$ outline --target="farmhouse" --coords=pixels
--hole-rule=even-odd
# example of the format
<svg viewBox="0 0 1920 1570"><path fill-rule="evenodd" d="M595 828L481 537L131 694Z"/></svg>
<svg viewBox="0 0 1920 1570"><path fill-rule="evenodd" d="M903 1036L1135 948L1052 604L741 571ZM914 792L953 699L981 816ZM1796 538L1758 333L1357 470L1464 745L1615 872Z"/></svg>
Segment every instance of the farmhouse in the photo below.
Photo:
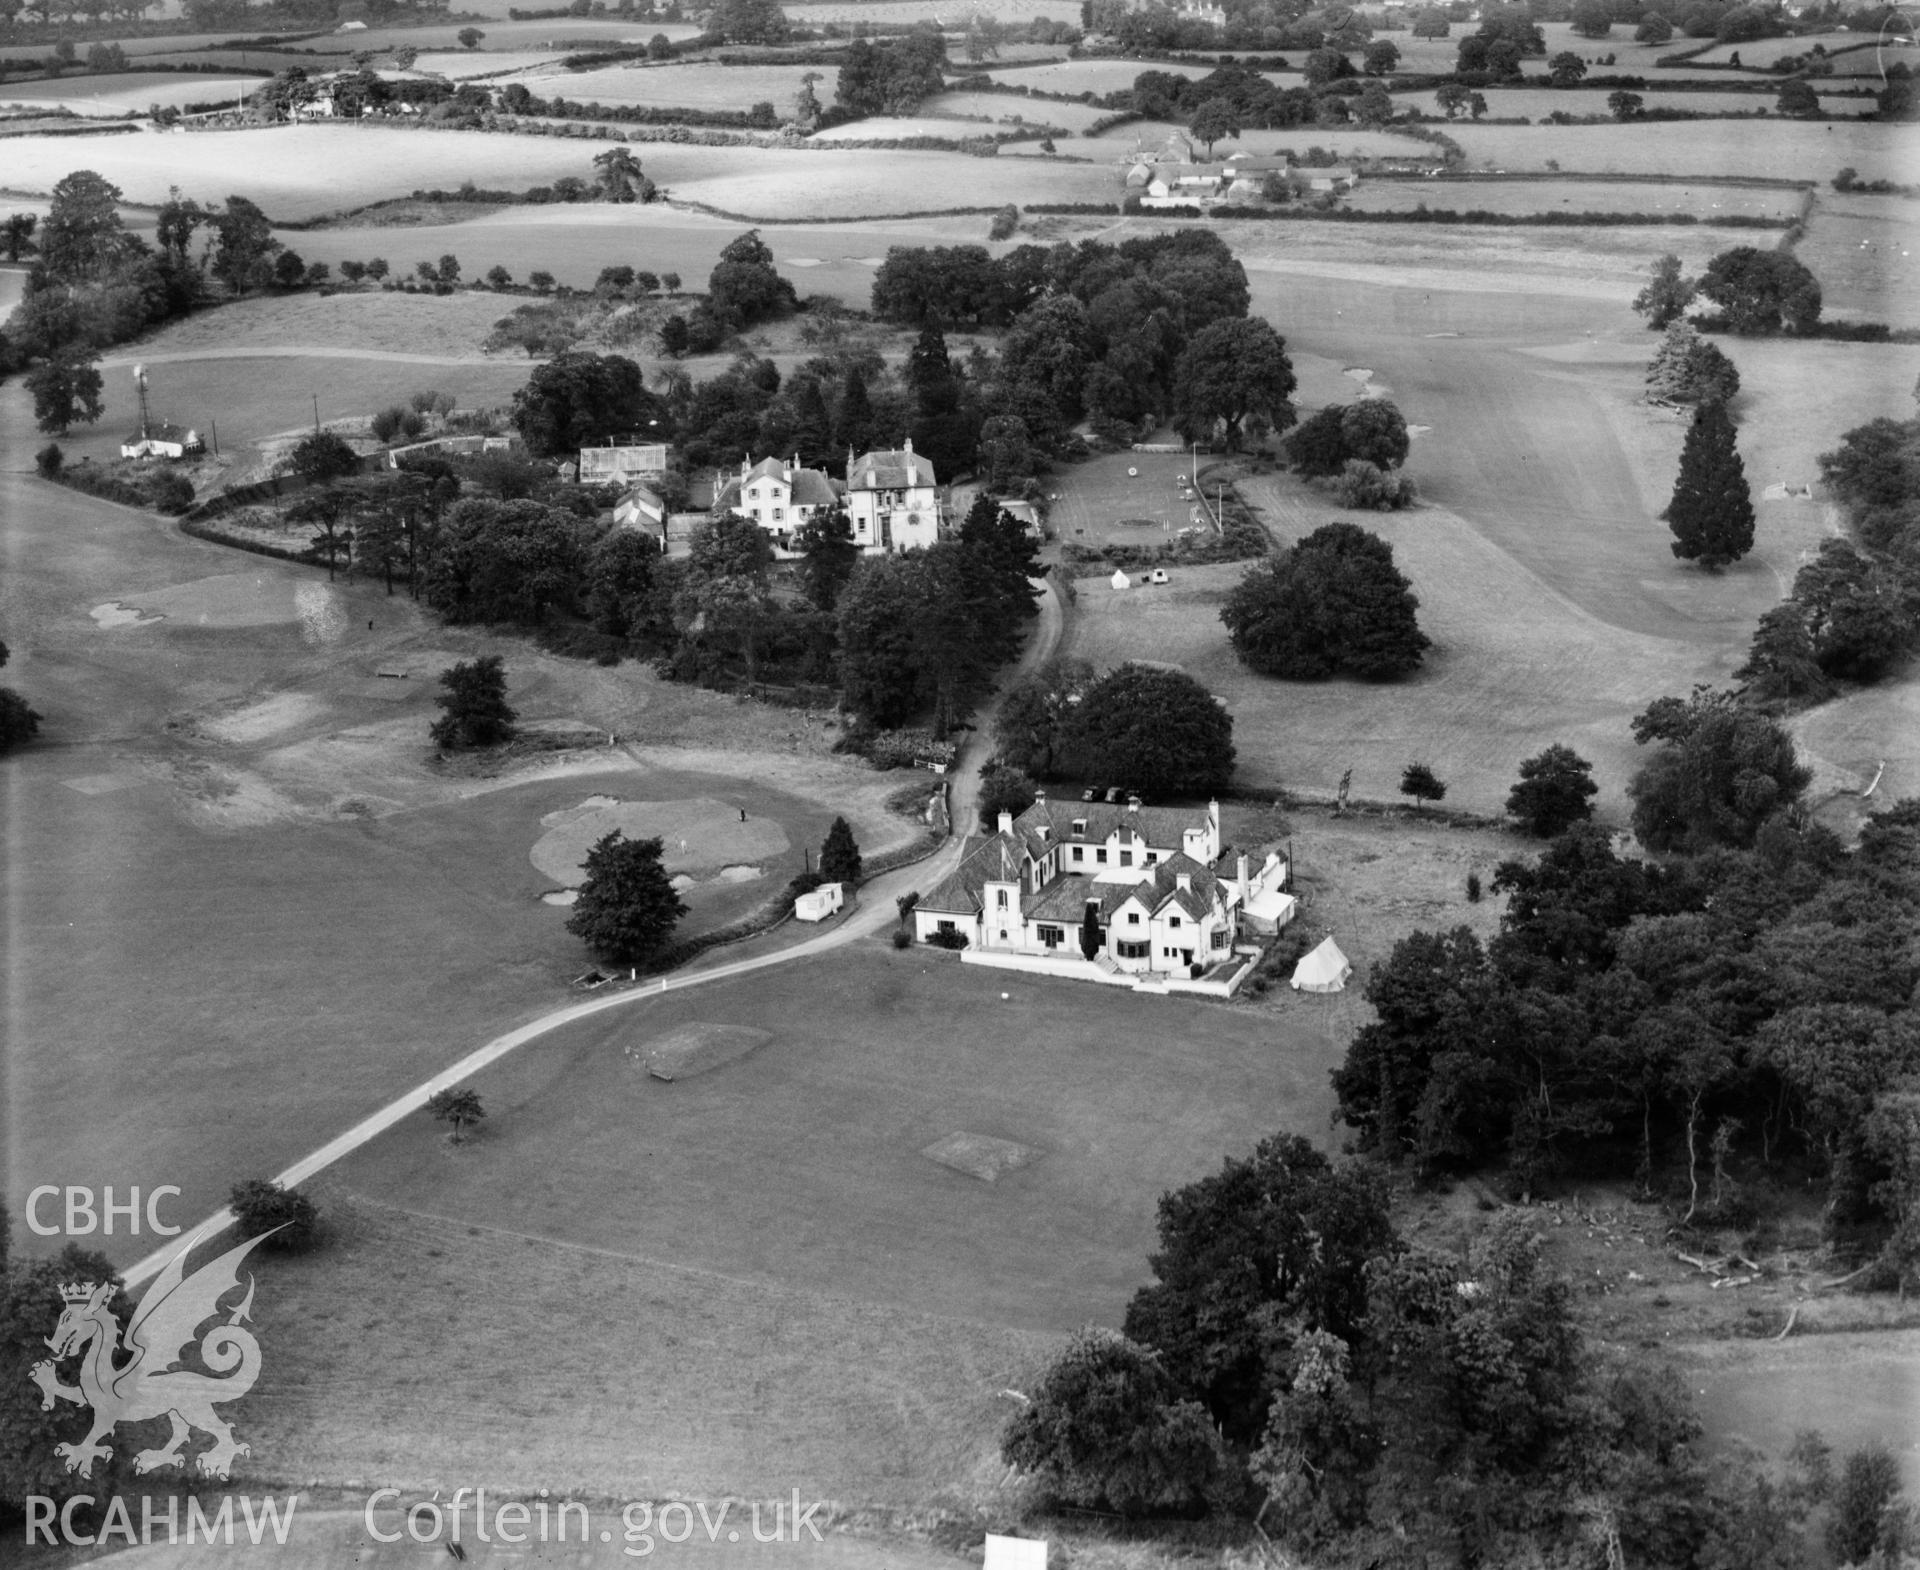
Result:
<svg viewBox="0 0 1920 1570"><path fill-rule="evenodd" d="M857 458L849 452L846 485L847 504L855 542L867 555L931 547L938 538L939 504L934 467L927 458L915 454L909 437L900 450L873 451Z"/></svg>
<svg viewBox="0 0 1920 1570"><path fill-rule="evenodd" d="M658 477L668 468L669 450L668 445L635 441L614 441L604 446L581 448L578 469L580 483L587 485L619 483Z"/></svg>
<svg viewBox="0 0 1920 1570"><path fill-rule="evenodd" d="M743 458L739 474L719 487L712 509L716 514L729 512L757 523L770 537L775 559L790 559L801 554L794 536L816 517L839 506L839 494L827 474L800 466L797 456L790 462L768 457L755 465Z"/></svg>
<svg viewBox="0 0 1920 1570"><path fill-rule="evenodd" d="M1284 863L1270 857L1259 884L1250 879L1243 856L1237 878L1221 877L1212 869L1221 851L1218 802L1199 810L1049 801L1044 795L1016 819L1003 811L994 834L968 836L956 871L920 900L913 913L918 940L953 945L961 938L980 955L1078 961L1090 915L1100 939L1092 963L1109 974L1191 976L1232 956L1239 914L1248 893L1284 876Z"/></svg>
<svg viewBox="0 0 1920 1570"><path fill-rule="evenodd" d="M119 447L122 458L140 459L155 458L178 459L205 452L204 442L197 432L165 422L143 422L141 429L127 437Z"/></svg>

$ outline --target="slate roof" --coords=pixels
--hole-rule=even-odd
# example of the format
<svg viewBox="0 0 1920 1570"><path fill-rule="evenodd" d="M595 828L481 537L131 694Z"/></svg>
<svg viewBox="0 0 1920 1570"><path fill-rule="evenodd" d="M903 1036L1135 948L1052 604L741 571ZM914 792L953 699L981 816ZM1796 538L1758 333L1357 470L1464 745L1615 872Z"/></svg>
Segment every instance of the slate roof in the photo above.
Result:
<svg viewBox="0 0 1920 1570"><path fill-rule="evenodd" d="M849 460L846 483L850 490L893 490L935 486L935 471L929 459L910 450L877 450ZM871 473L873 478L870 484L867 476Z"/></svg>
<svg viewBox="0 0 1920 1570"><path fill-rule="evenodd" d="M921 899L916 908L946 914L976 915L982 911L984 885L988 882L1019 882L1024 857L1020 838L1015 835L967 835L957 869Z"/></svg>
<svg viewBox="0 0 1920 1570"><path fill-rule="evenodd" d="M1182 847L1184 830L1204 827L1208 820L1204 810L1145 807L1133 810L1123 803L1083 802L1042 798L1015 821L1015 832L1022 834L1038 856L1049 841L1041 839L1036 831L1042 824L1050 828L1050 842L1104 844L1116 830L1132 832L1153 848L1177 852ZM1087 829L1081 835L1073 832L1074 820L1084 820Z"/></svg>
<svg viewBox="0 0 1920 1570"><path fill-rule="evenodd" d="M832 508L838 504L839 494L830 478L820 471L792 467L778 459L768 458L753 467L744 478L736 477L728 481L716 496L713 505L716 510L730 510L740 505L743 489L759 479L770 478L789 484L792 505Z"/></svg>
<svg viewBox="0 0 1920 1570"><path fill-rule="evenodd" d="M1096 882L1093 878L1070 874L1057 878L1044 888L1039 895L1023 901L1023 914L1030 919L1056 922L1078 927L1084 920L1085 911L1090 900L1098 905L1100 921L1105 923L1111 915L1134 891L1129 885Z"/></svg>

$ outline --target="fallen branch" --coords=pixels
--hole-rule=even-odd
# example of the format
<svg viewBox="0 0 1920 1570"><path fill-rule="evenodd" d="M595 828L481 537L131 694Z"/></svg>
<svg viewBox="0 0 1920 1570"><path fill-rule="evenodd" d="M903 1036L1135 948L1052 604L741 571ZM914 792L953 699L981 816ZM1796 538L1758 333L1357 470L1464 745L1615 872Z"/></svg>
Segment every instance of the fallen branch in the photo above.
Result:
<svg viewBox="0 0 1920 1570"><path fill-rule="evenodd" d="M1724 1275L1724 1265L1711 1263L1704 1259L1679 1251L1675 1251L1676 1258L1695 1267L1699 1272L1717 1275Z"/></svg>
<svg viewBox="0 0 1920 1570"><path fill-rule="evenodd" d="M1787 1320L1781 1331L1770 1339L1776 1341L1784 1340L1791 1333L1797 1320L1798 1306L1794 1305L1791 1309Z"/></svg>
<svg viewBox="0 0 1920 1570"><path fill-rule="evenodd" d="M1815 1289L1832 1289L1845 1285L1873 1268L1879 1262L1875 1260L1861 1266L1847 1275L1837 1279L1823 1282L1815 1283Z"/></svg>

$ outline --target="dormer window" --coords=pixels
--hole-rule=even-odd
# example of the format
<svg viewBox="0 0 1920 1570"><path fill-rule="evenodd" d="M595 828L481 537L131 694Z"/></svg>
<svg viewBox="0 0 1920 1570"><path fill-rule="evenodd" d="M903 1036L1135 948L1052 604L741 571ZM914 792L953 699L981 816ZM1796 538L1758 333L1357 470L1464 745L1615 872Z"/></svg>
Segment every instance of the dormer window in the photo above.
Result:
<svg viewBox="0 0 1920 1570"><path fill-rule="evenodd" d="M1076 837L1085 835L1088 821L1083 818L1077 818L1072 821L1072 832Z"/></svg>

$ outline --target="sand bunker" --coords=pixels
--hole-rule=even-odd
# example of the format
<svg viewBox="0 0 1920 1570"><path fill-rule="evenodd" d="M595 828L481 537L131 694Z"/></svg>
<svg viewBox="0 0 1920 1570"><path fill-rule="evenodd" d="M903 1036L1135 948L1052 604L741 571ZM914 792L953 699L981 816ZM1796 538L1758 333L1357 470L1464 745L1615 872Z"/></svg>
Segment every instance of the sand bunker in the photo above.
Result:
<svg viewBox="0 0 1920 1570"><path fill-rule="evenodd" d="M202 722L200 729L215 740L231 743L242 744L262 739L301 724L325 712L327 706L323 699L310 694L282 693L219 717Z"/></svg>
<svg viewBox="0 0 1920 1570"><path fill-rule="evenodd" d="M141 784L139 779L133 777L105 774L73 778L61 782L67 788L83 795L91 796L109 794Z"/></svg>
<svg viewBox="0 0 1920 1570"><path fill-rule="evenodd" d="M989 1183L997 1181L999 1176L1029 1164L1037 1153L1029 1148L1012 1141L959 1131L920 1151L923 1156L953 1170Z"/></svg>
<svg viewBox="0 0 1920 1570"><path fill-rule="evenodd" d="M532 863L555 883L571 887L580 883L586 854L597 841L616 830L631 838L661 838L664 865L669 872L687 874L694 880L732 866L751 866L777 857L791 848L785 829L773 819L749 815L743 823L739 807L710 797L667 801L623 801L607 796L593 796L576 807L542 817L543 834L529 852Z"/></svg>
<svg viewBox="0 0 1920 1570"><path fill-rule="evenodd" d="M772 1038L769 1032L748 1027L696 1022L679 1028L650 1042L628 1045L627 1056L642 1064L653 1077L669 1082L706 1073L746 1057Z"/></svg>
<svg viewBox="0 0 1920 1570"><path fill-rule="evenodd" d="M166 618L157 614L146 614L137 608L116 601L93 607L89 613L92 619L104 629L133 625L146 625Z"/></svg>
<svg viewBox="0 0 1920 1570"><path fill-rule="evenodd" d="M720 869L717 881L728 883L739 883L756 880L764 876L764 871L761 867L748 865L729 865Z"/></svg>
<svg viewBox="0 0 1920 1570"><path fill-rule="evenodd" d="M574 889L563 889L545 892L541 896L542 903L552 906L569 907L576 903L579 897L579 891Z"/></svg>

